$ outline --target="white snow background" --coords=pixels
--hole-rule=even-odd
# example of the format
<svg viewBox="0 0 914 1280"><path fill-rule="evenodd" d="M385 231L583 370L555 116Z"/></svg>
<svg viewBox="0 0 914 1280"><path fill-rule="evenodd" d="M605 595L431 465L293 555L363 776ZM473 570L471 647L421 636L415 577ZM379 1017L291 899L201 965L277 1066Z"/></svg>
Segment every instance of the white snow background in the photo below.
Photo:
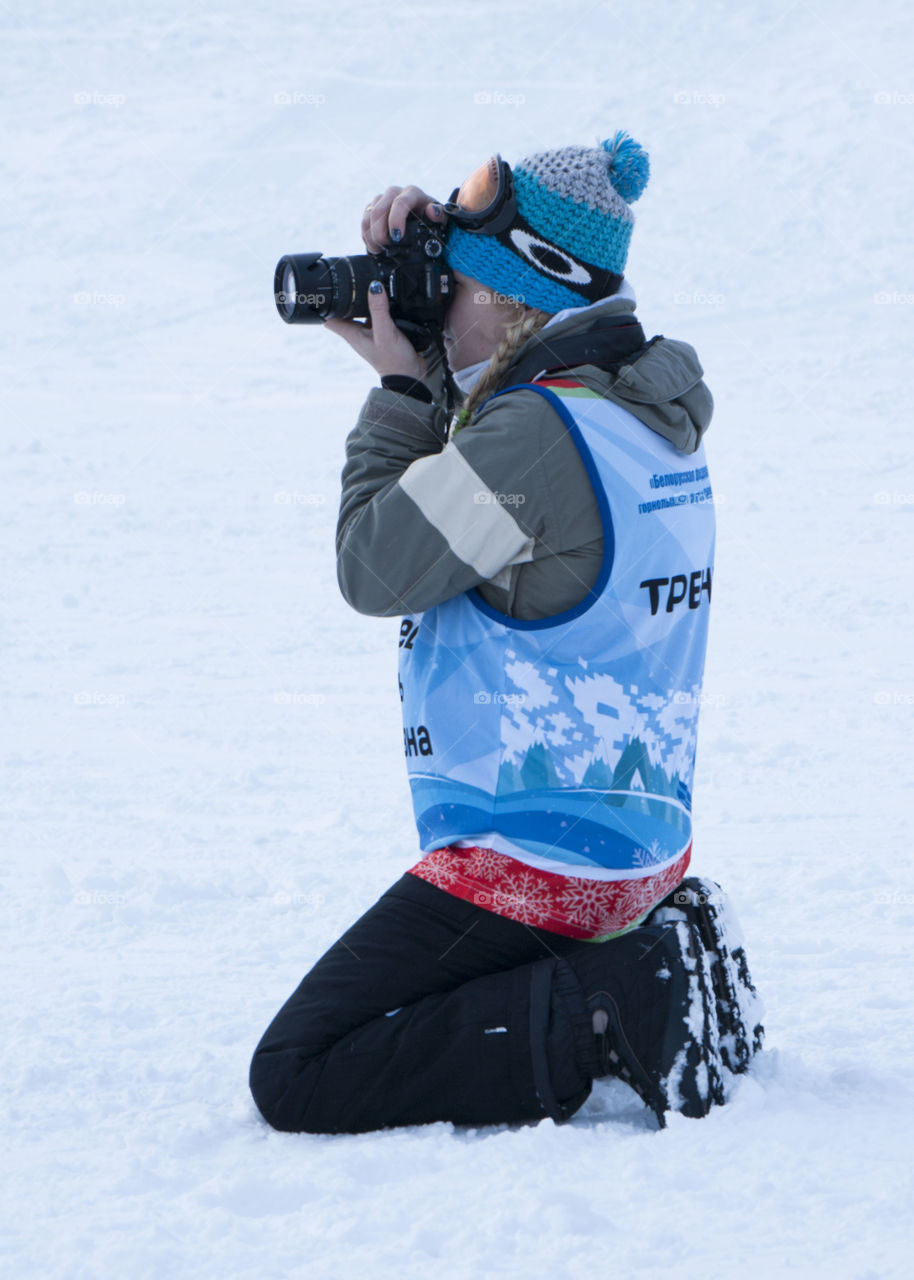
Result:
<svg viewBox="0 0 914 1280"><path fill-rule="evenodd" d="M905 0L717 3L409 4L11 1L0 11L3 624L2 1275L24 1280L316 1277L876 1277L912 1275L912 865L912 413L914 22ZM280 322L272 297L272 267L284 251L361 252L361 209L388 185L415 182L440 198L496 149L510 161L548 147L597 141L625 127L650 150L653 177L639 204L628 269L645 329L695 344L717 405L706 441L720 525L695 794L694 870L720 878L738 909L767 1013L767 1047L728 1105L701 1122L675 1115L661 1133L625 1086L601 1084L571 1123L461 1131L446 1123L356 1136L279 1135L262 1122L246 1089L249 1056L270 1019L316 959L418 856L400 741L396 620L357 616L337 591L333 545L345 441L375 374L337 336Z"/></svg>

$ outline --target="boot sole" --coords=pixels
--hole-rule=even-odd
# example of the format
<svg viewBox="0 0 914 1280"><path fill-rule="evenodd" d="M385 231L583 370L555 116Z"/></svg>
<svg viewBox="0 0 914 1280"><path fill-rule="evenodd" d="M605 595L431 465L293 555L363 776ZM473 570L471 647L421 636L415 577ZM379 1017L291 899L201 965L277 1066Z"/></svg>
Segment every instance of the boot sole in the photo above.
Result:
<svg viewBox="0 0 914 1280"><path fill-rule="evenodd" d="M664 1043L664 1061L669 1063L671 1054L675 1055L661 1082L668 1109L678 1111L693 1119L708 1115L712 1105L724 1102L719 1038L710 968L701 937L688 922L676 922L673 926L678 940L679 962L673 970L679 989L679 1005L691 1033L685 1043L672 1020ZM675 985L672 994L678 995Z"/></svg>
<svg viewBox="0 0 914 1280"><path fill-rule="evenodd" d="M741 934L727 896L717 883L709 879L688 876L645 923L688 922L697 932L709 960L711 987L714 993L720 1044L720 1055L724 1066L733 1074L743 1074L763 1043L764 1029L761 1020L765 1009L750 976Z"/></svg>

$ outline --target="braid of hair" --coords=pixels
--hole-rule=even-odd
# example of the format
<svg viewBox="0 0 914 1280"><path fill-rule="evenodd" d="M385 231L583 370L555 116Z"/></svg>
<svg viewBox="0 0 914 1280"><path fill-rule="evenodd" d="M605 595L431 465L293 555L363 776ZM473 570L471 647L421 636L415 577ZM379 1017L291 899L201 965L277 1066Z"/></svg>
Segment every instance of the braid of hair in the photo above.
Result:
<svg viewBox="0 0 914 1280"><path fill-rule="evenodd" d="M464 405L455 416L449 438L453 439L454 435L471 421L480 405L494 392L513 357L525 342L552 318L552 314L533 308L521 306L517 318L506 326L505 336L495 350L488 365L469 394Z"/></svg>

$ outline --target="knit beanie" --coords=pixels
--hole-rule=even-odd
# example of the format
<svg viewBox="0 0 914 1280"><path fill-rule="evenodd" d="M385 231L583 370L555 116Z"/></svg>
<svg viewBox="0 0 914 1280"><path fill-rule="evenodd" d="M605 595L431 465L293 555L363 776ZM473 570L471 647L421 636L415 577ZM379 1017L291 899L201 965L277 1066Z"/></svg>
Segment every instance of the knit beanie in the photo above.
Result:
<svg viewBox="0 0 914 1280"><path fill-rule="evenodd" d="M649 176L649 157L639 143L620 130L596 147L572 146L535 154L512 166L518 213L510 226L495 236L470 232L453 223L448 230L444 254L449 265L497 292L516 298L524 304L553 314L565 308L585 306L615 292L623 276L634 219L629 205L641 195Z"/></svg>

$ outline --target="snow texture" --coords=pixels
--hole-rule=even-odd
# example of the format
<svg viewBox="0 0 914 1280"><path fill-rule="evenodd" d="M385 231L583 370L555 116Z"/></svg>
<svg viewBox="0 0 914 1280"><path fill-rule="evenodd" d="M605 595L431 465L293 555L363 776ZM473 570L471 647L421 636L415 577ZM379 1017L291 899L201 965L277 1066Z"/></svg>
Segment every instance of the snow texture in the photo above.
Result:
<svg viewBox="0 0 914 1280"><path fill-rule="evenodd" d="M910 575L914 510L909 382L912 330L913 16L902 0L608 5L466 0L445 15L413 2L378 8L362 0L274 4L10 0L0 15L2 260L3 580L3 1273L19 1280L329 1277L898 1277L911 1269L914 868L911 854L913 662ZM362 208L390 184L417 183L441 198L496 149L508 160L574 142L595 145L621 127L650 152L651 179L638 205L628 269L645 329L694 344L717 404L706 442L720 524L694 794L694 871L720 880L737 910L766 1014L766 1046L726 1107L697 1122L675 1114L663 1132L624 1084L601 1084L571 1123L461 1131L446 1123L351 1137L278 1135L259 1119L245 1085L250 1054L265 1025L318 957L418 856L399 734L397 620L356 616L338 595L333 548L344 440L375 375L337 336L281 324L272 301L272 267L284 251L359 252Z"/></svg>

